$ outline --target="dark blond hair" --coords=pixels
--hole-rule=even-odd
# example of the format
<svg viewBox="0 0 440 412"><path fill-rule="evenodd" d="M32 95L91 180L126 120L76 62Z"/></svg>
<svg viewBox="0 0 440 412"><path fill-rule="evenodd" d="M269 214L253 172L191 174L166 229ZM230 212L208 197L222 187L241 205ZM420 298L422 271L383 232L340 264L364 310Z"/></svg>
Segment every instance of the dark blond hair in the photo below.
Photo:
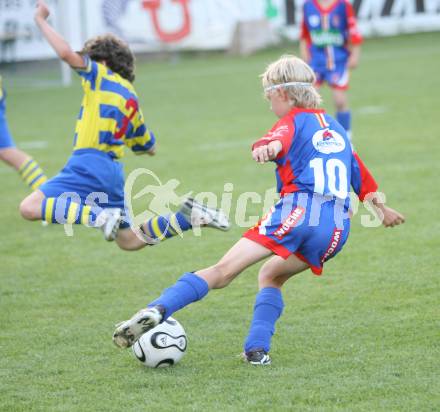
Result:
<svg viewBox="0 0 440 412"><path fill-rule="evenodd" d="M306 108L318 108L322 101L321 97L316 89L313 85L316 81L316 77L310 66L298 57L291 55L283 55L280 59L270 64L261 76L262 80L262 84L265 89L279 85L286 91L292 106ZM298 85L282 85L296 81Z"/></svg>
<svg viewBox="0 0 440 412"><path fill-rule="evenodd" d="M128 45L120 39L111 34L106 34L106 35L94 37L86 42L80 54L89 56L93 61L104 62L109 69L131 82L135 81L135 76L134 72L135 68L135 59L133 54Z"/></svg>

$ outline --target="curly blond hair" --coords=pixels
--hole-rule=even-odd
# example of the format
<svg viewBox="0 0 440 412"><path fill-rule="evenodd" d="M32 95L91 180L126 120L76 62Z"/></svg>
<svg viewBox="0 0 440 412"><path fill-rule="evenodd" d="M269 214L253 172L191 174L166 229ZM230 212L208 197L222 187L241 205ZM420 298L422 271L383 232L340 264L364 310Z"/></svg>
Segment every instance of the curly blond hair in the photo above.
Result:
<svg viewBox="0 0 440 412"><path fill-rule="evenodd" d="M127 44L117 37L111 34L105 34L107 35L98 36L90 39L84 44L83 48L80 52L80 54L89 56L93 61L104 62L109 69L131 82L135 81L135 76L134 72L135 68L135 57Z"/></svg>
<svg viewBox="0 0 440 412"><path fill-rule="evenodd" d="M308 108L318 108L322 102L321 96L313 85L316 81L316 77L310 66L301 59L292 55L283 55L280 59L270 64L261 76L262 83L267 99L270 88L278 85L285 90L289 98L291 105L295 107ZM285 83L299 83L289 85Z"/></svg>

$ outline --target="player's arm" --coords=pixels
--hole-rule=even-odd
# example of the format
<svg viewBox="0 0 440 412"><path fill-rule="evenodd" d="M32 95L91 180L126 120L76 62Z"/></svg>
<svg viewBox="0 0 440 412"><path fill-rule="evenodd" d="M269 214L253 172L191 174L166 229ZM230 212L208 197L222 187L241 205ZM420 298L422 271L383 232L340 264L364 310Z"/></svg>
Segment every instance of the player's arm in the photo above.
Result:
<svg viewBox="0 0 440 412"><path fill-rule="evenodd" d="M71 47L63 37L55 31L53 27L47 22L50 12L49 8L44 0L38 0L35 13L35 21L39 29L45 38L60 58L72 67L78 69L85 68L85 63L83 57L79 54L73 51Z"/></svg>
<svg viewBox="0 0 440 412"><path fill-rule="evenodd" d="M359 63L361 51L361 46L363 39L361 34L358 28L355 13L352 4L347 0L345 3L347 20L348 38L348 48L350 52L348 63L348 68L353 69L357 67Z"/></svg>
<svg viewBox="0 0 440 412"><path fill-rule="evenodd" d="M382 195L378 191L378 186L374 178L371 173L360 158L357 153L353 152L351 176L351 184L355 192L362 202L370 202L374 207L378 215L382 219L382 224L386 227L392 227L404 223L405 219L403 215L397 211L385 205Z"/></svg>
<svg viewBox="0 0 440 412"><path fill-rule="evenodd" d="M144 121L143 115L141 110L139 109L137 114L133 122L133 127L134 125L132 136L126 139L126 145L137 155L142 155L147 154L151 156L156 155L156 139L154 133L148 129Z"/></svg>
<svg viewBox="0 0 440 412"><path fill-rule="evenodd" d="M266 135L254 143L252 147L252 156L255 161L259 163L265 163L273 160L286 154L291 146L294 134L294 127L291 119L282 119L275 124L275 125Z"/></svg>
<svg viewBox="0 0 440 412"><path fill-rule="evenodd" d="M304 8L303 9L303 19L301 24L300 37L299 47L300 49L300 55L302 59L308 63L310 62L311 58L310 52L311 36L306 24L306 20Z"/></svg>

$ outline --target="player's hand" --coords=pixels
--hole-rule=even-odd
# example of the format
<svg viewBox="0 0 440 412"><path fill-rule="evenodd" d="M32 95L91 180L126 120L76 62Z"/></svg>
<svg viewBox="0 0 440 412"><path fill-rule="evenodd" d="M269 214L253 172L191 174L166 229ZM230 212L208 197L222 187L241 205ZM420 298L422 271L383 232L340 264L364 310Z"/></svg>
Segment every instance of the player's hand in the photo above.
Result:
<svg viewBox="0 0 440 412"><path fill-rule="evenodd" d="M349 69L355 69L359 65L360 57L360 47L358 46L353 46L350 52L350 55L348 60L347 65Z"/></svg>
<svg viewBox="0 0 440 412"><path fill-rule="evenodd" d="M41 19L45 20L49 17L50 13L50 11L45 1L43 0L37 0L35 15L35 19Z"/></svg>
<svg viewBox="0 0 440 412"><path fill-rule="evenodd" d="M255 161L262 164L275 159L282 148L281 142L277 140L271 142L267 145L260 146L256 148L252 151L252 156Z"/></svg>
<svg viewBox="0 0 440 412"><path fill-rule="evenodd" d="M393 227L404 223L405 222L405 218L402 214L395 210L391 208L384 205L379 209L382 211L383 217L382 224L386 227Z"/></svg>

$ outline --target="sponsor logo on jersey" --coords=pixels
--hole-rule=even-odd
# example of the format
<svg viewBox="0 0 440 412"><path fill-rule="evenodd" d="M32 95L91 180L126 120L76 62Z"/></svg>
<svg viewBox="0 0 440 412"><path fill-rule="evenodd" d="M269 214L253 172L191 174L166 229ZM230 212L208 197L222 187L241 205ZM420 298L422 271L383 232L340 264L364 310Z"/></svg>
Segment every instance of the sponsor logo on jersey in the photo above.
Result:
<svg viewBox="0 0 440 412"><path fill-rule="evenodd" d="M320 16L318 15L310 15L308 19L310 26L315 27L319 26L320 22Z"/></svg>
<svg viewBox="0 0 440 412"><path fill-rule="evenodd" d="M304 214L306 210L302 207L299 207L299 206L294 209L278 228L273 234L276 237L281 240L284 236L290 232L298 223Z"/></svg>
<svg viewBox="0 0 440 412"><path fill-rule="evenodd" d="M344 46L344 37L339 31L331 29L332 30L327 30L317 29L310 32L313 45L318 47L335 46Z"/></svg>
<svg viewBox="0 0 440 412"><path fill-rule="evenodd" d="M313 144L316 150L321 153L327 154L334 153L338 153L344 150L346 146L345 140L340 134L333 130L326 128L317 131L314 135L312 139Z"/></svg>
<svg viewBox="0 0 440 412"><path fill-rule="evenodd" d="M338 246L340 242L342 233L342 230L336 229L333 234L333 236L329 246L326 252L322 258L320 263L323 263L334 253Z"/></svg>

